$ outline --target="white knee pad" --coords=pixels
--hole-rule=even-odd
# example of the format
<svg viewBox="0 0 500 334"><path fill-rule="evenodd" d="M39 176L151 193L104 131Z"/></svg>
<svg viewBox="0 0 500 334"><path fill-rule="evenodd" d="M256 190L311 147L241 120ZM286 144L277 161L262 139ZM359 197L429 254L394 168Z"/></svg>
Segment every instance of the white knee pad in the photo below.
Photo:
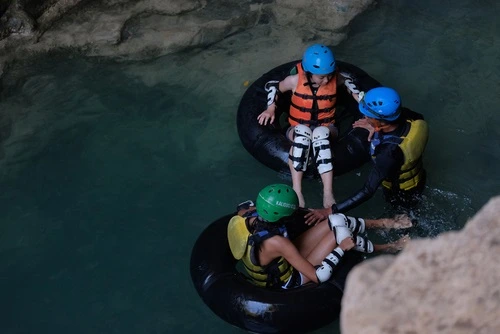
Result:
<svg viewBox="0 0 500 334"><path fill-rule="evenodd" d="M366 237L362 237L358 235L356 239L356 246L353 248L357 251L365 253L372 253L374 250L374 246L372 242L367 238Z"/></svg>
<svg viewBox="0 0 500 334"><path fill-rule="evenodd" d="M318 171L321 174L331 171L333 169L331 148L329 138L330 132L328 128L324 126L319 127L315 128L312 134L312 145L314 153L315 160Z"/></svg>
<svg viewBox="0 0 500 334"><path fill-rule="evenodd" d="M330 214L328 222L331 230L332 229L337 226L344 226L348 228L352 233L356 235L365 231L366 225L364 219L360 218L350 217L352 216L346 216L340 213Z"/></svg>
<svg viewBox="0 0 500 334"><path fill-rule="evenodd" d="M366 225L364 219L349 216L345 216L347 224L347 226L351 231L353 234L364 233L365 231Z"/></svg>
<svg viewBox="0 0 500 334"><path fill-rule="evenodd" d="M345 215L341 214L330 214L328 217L328 222L331 230L335 233L337 244L341 244L339 243L346 238L351 237L352 237L352 235L351 231L347 226Z"/></svg>
<svg viewBox="0 0 500 334"><path fill-rule="evenodd" d="M294 127L294 141L293 141L291 154L289 158L292 162L294 169L298 171L305 171L307 168L312 132L310 128L302 124L300 124Z"/></svg>

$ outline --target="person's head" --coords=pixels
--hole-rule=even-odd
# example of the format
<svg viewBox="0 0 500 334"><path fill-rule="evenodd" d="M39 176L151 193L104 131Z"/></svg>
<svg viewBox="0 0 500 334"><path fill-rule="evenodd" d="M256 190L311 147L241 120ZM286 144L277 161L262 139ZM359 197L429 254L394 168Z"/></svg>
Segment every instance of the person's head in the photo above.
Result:
<svg viewBox="0 0 500 334"><path fill-rule="evenodd" d="M302 66L313 83L319 86L327 84L333 77L336 67L335 58L332 51L324 45L320 44L314 44L305 50L302 61Z"/></svg>
<svg viewBox="0 0 500 334"><path fill-rule="evenodd" d="M274 223L285 217L292 215L298 207L298 197L292 187L284 184L273 184L268 186L267 186L260 191L257 197L256 204L256 210L261 218L268 222Z"/></svg>
<svg viewBox="0 0 500 334"><path fill-rule="evenodd" d="M393 124L397 122L401 114L401 99L398 93L394 89L387 87L377 87L368 91L359 102L359 109L362 114L365 115L369 123L374 127L376 131L386 125Z"/></svg>

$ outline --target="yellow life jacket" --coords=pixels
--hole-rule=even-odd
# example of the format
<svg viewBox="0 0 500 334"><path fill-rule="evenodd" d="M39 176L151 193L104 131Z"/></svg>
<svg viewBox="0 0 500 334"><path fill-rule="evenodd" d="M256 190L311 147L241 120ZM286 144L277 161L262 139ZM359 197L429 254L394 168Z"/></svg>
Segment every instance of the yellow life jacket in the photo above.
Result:
<svg viewBox="0 0 500 334"><path fill-rule="evenodd" d="M394 189L409 190L417 187L424 178L424 174L425 172L423 167L422 156L428 140L428 125L424 120L421 119L417 120L406 120L411 124L408 132L399 138L399 143L395 143L400 147L404 155L404 162L399 172L397 184L393 185L391 181L385 179L382 183L383 186L388 189ZM382 137L382 143L384 143L384 136ZM386 140L385 142L392 142L392 140Z"/></svg>
<svg viewBox="0 0 500 334"><path fill-rule="evenodd" d="M293 271L293 267L282 257L276 258L267 265L263 266L258 265L258 251L260 243L269 238L276 235L266 230L261 231L251 234L248 229L245 218L238 216L233 216L228 225L228 240L230 248L234 258L242 261L248 277L253 284L263 287L276 286L281 286L287 282ZM286 229L283 227L280 232L286 233Z"/></svg>

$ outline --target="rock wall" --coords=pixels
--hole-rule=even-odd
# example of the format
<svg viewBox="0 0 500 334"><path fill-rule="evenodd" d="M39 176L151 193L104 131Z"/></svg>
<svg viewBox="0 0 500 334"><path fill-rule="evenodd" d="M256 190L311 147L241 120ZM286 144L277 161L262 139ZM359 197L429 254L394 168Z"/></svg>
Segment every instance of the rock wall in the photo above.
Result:
<svg viewBox="0 0 500 334"><path fill-rule="evenodd" d="M0 4L0 52L0 64L10 60L56 49L71 49L90 56L103 56L124 59L146 59L177 52L188 48L201 47L216 43L233 34L264 24L271 24L274 29L293 30L304 40L321 41L333 46L345 38L345 29L351 20L369 6L374 0L317 0L312 2L300 0L139 0L6 0Z"/></svg>
<svg viewBox="0 0 500 334"><path fill-rule="evenodd" d="M500 333L500 245L500 196L492 199L467 224L462 231L445 233L434 239L425 239L412 241L403 252L396 256L381 256L359 265L349 275L342 304L341 327L343 334L402 333L451 333L455 334L484 333Z"/></svg>

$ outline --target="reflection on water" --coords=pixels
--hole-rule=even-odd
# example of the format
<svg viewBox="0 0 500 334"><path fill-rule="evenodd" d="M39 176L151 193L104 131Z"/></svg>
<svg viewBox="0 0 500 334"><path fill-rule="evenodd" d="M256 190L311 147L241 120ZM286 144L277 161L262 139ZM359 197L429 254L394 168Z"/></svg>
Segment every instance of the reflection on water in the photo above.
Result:
<svg viewBox="0 0 500 334"><path fill-rule="evenodd" d="M63 56L15 67L4 79L0 105L3 114L16 121L10 138L6 141L0 207L3 219L0 228L0 287L4 302L0 323L1 333L72 333L239 332L213 315L201 302L191 285L188 268L190 248L199 233L209 222L232 210L235 204L254 196L265 185L283 178L255 161L240 145L235 126L235 112L246 82L279 64L298 57L307 43L292 43L285 35L279 43L266 43L266 39L245 32L202 52L198 51L144 63L118 64L93 60L67 59ZM352 27L349 40L333 49L339 58L357 65L379 80L401 91L404 105L424 114L432 131L424 162L429 176L422 206L412 214L419 224L409 232L414 237L425 237L460 228L492 196L497 194L500 138L498 112L500 96L491 92L500 80L497 10L489 1L442 1L439 6L429 1L382 1L377 8L357 18ZM368 167L336 180L337 200L344 199L362 185ZM375 218L389 212L380 193L352 213ZM320 181L306 181L303 189L311 206L321 205ZM339 327L336 323L317 332L330 333ZM377 238L396 237L379 231Z"/></svg>

